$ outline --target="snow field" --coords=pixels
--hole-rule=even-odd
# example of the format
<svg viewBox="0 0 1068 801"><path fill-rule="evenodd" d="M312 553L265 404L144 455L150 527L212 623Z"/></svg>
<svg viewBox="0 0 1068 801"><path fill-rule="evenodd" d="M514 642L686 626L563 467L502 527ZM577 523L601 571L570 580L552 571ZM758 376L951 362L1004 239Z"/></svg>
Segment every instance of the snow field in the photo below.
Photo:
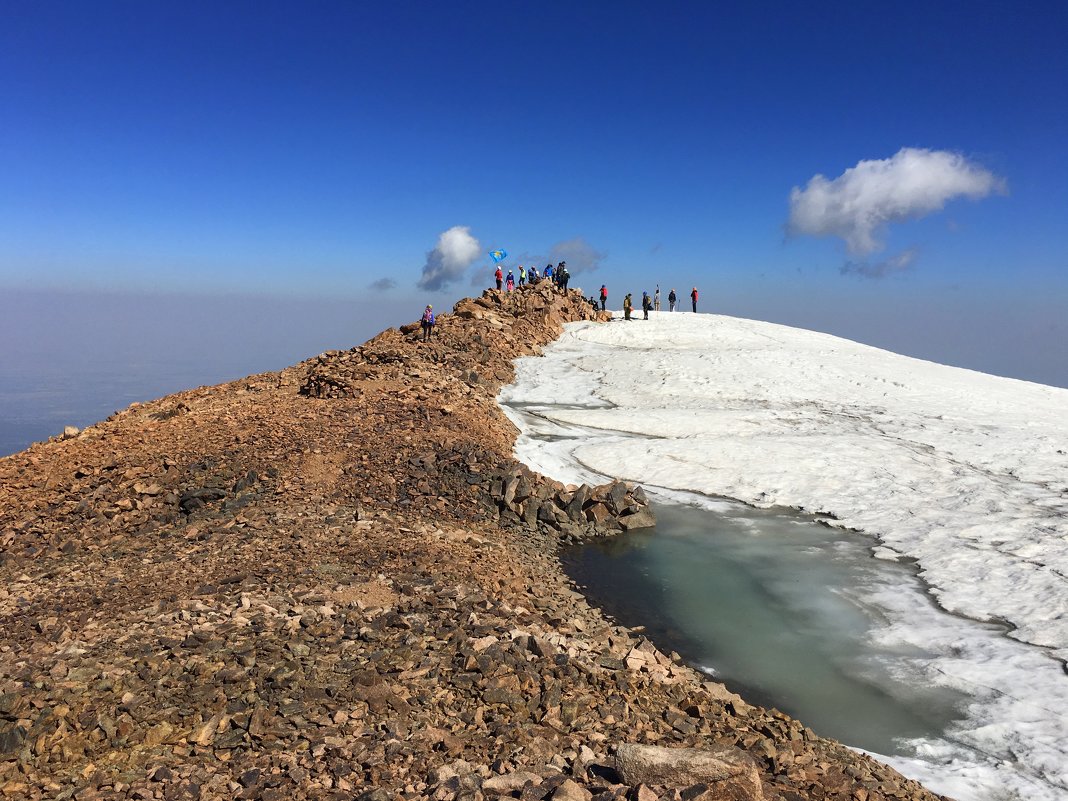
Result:
<svg viewBox="0 0 1068 801"><path fill-rule="evenodd" d="M672 491L733 498L760 507L787 506L835 516L836 523L877 537L876 557L915 559L933 600L952 615L924 616L920 629L909 625L910 615L890 613L879 635L930 653L932 673L975 698L965 719L942 741L917 744L918 760L898 764L907 772L961 798L1068 798L1068 516L1068 391L921 361L823 334L723 316L661 313L646 321L572 324L542 357L518 360L516 383L501 390L500 403L533 412L533 416L508 413L521 429L516 456L537 470L567 482L619 477ZM957 627L952 614L992 625ZM893 597L873 599L893 610Z"/></svg>

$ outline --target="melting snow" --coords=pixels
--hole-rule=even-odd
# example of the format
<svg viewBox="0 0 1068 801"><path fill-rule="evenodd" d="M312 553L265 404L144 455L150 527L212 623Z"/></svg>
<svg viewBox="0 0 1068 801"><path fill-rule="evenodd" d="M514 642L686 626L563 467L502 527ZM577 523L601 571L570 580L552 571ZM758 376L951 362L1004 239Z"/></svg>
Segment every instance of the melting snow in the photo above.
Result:
<svg viewBox="0 0 1068 801"><path fill-rule="evenodd" d="M1004 624L1005 636L990 627L954 627L953 618L917 629L901 618L878 635L925 649L940 680L974 697L966 718L938 741L915 742L916 758L887 760L937 790L964 799L1068 799L1068 424L1068 390L1002 378L905 357L824 334L724 316L661 313L648 321L572 324L542 357L519 360L516 383L502 390L500 401L523 432L516 445L517 457L539 471L568 482L615 476L674 491L734 498L759 507L781 505L834 516L841 526L863 530L880 541L873 555L883 559L915 558L936 603L956 616Z"/></svg>

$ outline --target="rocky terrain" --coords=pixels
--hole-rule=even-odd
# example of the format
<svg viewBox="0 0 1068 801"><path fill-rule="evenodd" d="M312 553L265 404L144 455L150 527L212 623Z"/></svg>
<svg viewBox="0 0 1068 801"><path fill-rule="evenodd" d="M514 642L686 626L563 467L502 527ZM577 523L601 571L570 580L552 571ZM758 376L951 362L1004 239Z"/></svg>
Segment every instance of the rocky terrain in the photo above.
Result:
<svg viewBox="0 0 1068 801"><path fill-rule="evenodd" d="M558 544L653 523L639 486L565 487L533 474L510 457L515 431L494 403L498 388L512 378L511 361L555 339L566 321L600 318L577 293L561 294L543 285L464 300L440 319L432 342L419 342L418 324L389 330L351 351L327 353L282 371L135 405L82 432L72 431L0 461L0 796L21 799L493 799L931 799L936 797L883 765L815 735L796 720L748 704L635 633L614 625L570 587L554 555Z"/></svg>

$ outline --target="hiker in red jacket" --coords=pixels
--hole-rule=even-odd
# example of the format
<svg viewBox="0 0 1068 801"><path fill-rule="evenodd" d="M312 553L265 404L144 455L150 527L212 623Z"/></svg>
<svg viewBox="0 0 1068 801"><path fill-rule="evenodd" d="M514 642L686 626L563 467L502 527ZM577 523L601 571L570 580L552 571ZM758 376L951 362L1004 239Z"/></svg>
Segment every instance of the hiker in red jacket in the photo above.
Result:
<svg viewBox="0 0 1068 801"><path fill-rule="evenodd" d="M495 272L496 290L502 290L503 274L501 268L498 266Z"/></svg>
<svg viewBox="0 0 1068 801"><path fill-rule="evenodd" d="M694 286L690 294L692 302L693 313L697 313L698 294L698 290Z"/></svg>
<svg viewBox="0 0 1068 801"><path fill-rule="evenodd" d="M600 291L600 308L602 311L606 310L606 303L608 295L608 291L605 284L602 284Z"/></svg>

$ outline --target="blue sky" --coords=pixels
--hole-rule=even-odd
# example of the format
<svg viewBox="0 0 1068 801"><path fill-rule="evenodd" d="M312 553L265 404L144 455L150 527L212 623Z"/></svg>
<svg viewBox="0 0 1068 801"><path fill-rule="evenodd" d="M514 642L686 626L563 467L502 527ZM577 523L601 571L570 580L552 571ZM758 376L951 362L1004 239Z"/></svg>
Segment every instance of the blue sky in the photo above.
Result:
<svg viewBox="0 0 1068 801"><path fill-rule="evenodd" d="M342 298L396 315L430 300L443 306L490 283L488 249L506 248L514 265L574 252L579 286L608 284L617 303L625 291L700 285L710 310L804 325L929 358L1067 384L1063 311L1068 289L1068 6L1063 2L995 3L379 3L102 3L5 3L0 11L0 289L76 292L215 292ZM790 232L791 192L821 174L832 182L863 163L892 165L861 188L862 206L884 216L874 251L856 252L833 223ZM991 179L970 196L935 187L935 210L913 207L924 186L889 213L879 182L899 179L891 161L902 150L951 154ZM430 252L455 225L465 227L482 253L455 281L431 293L417 287ZM976 341L1000 325L997 353Z"/></svg>

